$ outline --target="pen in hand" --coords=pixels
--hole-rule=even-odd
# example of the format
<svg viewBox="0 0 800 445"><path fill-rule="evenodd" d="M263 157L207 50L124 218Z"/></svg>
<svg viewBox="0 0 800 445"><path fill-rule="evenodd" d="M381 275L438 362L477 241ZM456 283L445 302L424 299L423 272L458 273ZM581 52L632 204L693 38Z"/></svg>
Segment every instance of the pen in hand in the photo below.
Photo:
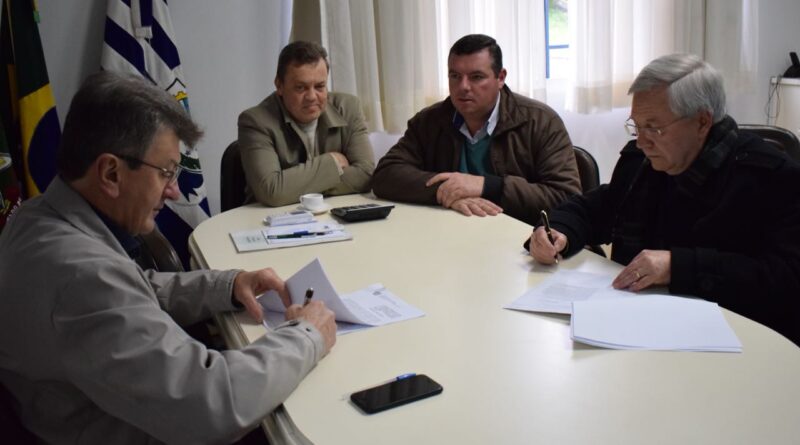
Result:
<svg viewBox="0 0 800 445"><path fill-rule="evenodd" d="M304 307L308 305L313 296L314 292L314 289L310 287L311 288L308 288L305 294L304 304L303 305Z"/></svg>
<svg viewBox="0 0 800 445"><path fill-rule="evenodd" d="M541 212L541 216L549 242L554 246L555 245L548 216L546 211L542 210ZM558 264L558 254L556 251L555 259L555 263Z"/></svg>

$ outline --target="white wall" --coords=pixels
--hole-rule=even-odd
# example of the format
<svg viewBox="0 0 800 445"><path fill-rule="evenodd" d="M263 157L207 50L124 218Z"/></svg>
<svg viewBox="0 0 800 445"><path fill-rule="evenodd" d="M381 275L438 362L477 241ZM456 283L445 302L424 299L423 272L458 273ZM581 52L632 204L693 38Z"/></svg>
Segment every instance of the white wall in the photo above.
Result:
<svg viewBox="0 0 800 445"><path fill-rule="evenodd" d="M38 0L38 4L41 18L39 28L44 53L58 114L62 127L72 97L86 76L99 70L104 28L106 0L86 0L79 3L75 0L62 1L55 0Z"/></svg>
<svg viewBox="0 0 800 445"><path fill-rule="evenodd" d="M789 52L794 51L800 53L800 3L796 0L759 0L758 58L756 78L757 82L755 88L744 90L727 88L729 113L740 123L767 124L767 119L765 112L768 97L769 79L774 76L783 74L790 64Z"/></svg>
<svg viewBox="0 0 800 445"><path fill-rule="evenodd" d="M237 118L242 111L259 103L274 90L273 82L280 50L284 44L281 33L282 1L260 1L172 0L169 4L178 47L182 58L184 74L187 78L191 112L194 119L206 129L206 135L198 146L212 213L219 213L220 163L224 149L237 138Z"/></svg>
<svg viewBox="0 0 800 445"><path fill-rule="evenodd" d="M170 0L170 6L177 40L187 80L192 116L206 129L206 136L198 146L212 213L217 213L219 208L219 164L224 148L237 137L236 118L242 110L256 104L273 90L272 81L278 54L288 35L284 19L289 15L291 0L248 1ZM102 42L106 0L38 0L42 19L40 30L59 115L63 122L71 98L84 76L98 69ZM759 51L757 85L749 90L728 88L729 113L741 123L767 123L764 111L767 100L769 77L784 73L789 64L788 51L800 51L800 2L793 0L759 0ZM574 143L594 153L600 167L602 181L608 181L620 150L627 139L623 124L629 113L628 108L598 115L580 115L555 108L563 117Z"/></svg>
<svg viewBox="0 0 800 445"><path fill-rule="evenodd" d="M237 137L236 119L241 111L258 103L274 89L273 82L278 54L288 35L287 28L280 24L290 2L283 0L222 2L209 0L170 0L169 5L188 90L192 116L205 130L206 134L197 147L199 152L212 214L219 212L219 165L224 148ZM59 116L63 124L71 98L85 76L99 69L107 0L38 0L41 17L40 30L47 64Z"/></svg>

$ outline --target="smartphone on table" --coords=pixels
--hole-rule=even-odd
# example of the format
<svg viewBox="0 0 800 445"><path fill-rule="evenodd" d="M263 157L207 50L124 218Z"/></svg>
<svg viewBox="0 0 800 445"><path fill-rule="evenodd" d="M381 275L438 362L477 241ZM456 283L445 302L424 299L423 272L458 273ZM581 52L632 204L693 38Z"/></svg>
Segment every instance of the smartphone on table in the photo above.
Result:
<svg viewBox="0 0 800 445"><path fill-rule="evenodd" d="M351 401L367 414L372 414L435 395L440 394L443 390L442 386L424 374L419 375L401 376L392 381L351 394Z"/></svg>

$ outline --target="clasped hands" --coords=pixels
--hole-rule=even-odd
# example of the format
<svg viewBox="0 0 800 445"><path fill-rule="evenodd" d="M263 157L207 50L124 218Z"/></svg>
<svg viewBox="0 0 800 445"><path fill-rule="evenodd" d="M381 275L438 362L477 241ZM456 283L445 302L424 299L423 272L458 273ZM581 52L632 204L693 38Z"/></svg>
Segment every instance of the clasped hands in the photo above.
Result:
<svg viewBox="0 0 800 445"><path fill-rule="evenodd" d="M617 289L625 289L636 292L652 286L669 285L671 278L671 252L664 250L643 250L622 270L612 282L612 286ZM553 243L550 242L543 226L534 229L530 239L529 251L536 261L543 264L552 264L556 262L556 258L561 258L560 252L567 246L567 236L551 228Z"/></svg>
<svg viewBox="0 0 800 445"><path fill-rule="evenodd" d="M437 191L437 202L444 207L455 210L467 216L493 216L502 213L503 209L494 203L481 197L485 180L484 177L456 172L445 172L436 174L425 183L428 187L441 183Z"/></svg>
<svg viewBox="0 0 800 445"><path fill-rule="evenodd" d="M330 154L335 160L338 166L342 169L351 165L348 159L343 153L337 152L330 152L327 154Z"/></svg>
<svg viewBox="0 0 800 445"><path fill-rule="evenodd" d="M270 290L276 290L286 308L286 320L290 320L302 318L316 327L322 335L325 345L325 355L329 352L336 340L336 332L335 315L322 301L313 300L304 306L292 303L284 281L270 268L253 271L243 271L236 275L233 285L233 297L243 305L250 316L260 323L263 319L263 310L256 297Z"/></svg>

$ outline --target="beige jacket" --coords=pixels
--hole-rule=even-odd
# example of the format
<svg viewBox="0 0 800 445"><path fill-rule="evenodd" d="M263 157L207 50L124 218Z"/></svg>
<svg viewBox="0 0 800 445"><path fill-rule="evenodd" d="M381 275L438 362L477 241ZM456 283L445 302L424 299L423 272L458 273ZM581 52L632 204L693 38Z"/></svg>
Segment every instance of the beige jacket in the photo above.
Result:
<svg viewBox="0 0 800 445"><path fill-rule="evenodd" d="M319 118L317 129L317 144L320 155L315 158L300 136L302 132L290 118L277 94L273 93L258 105L243 112L238 119L238 140L248 187L248 202L256 201L269 206L280 206L298 202L300 195L315 192L331 195L365 192L369 190L369 184L374 165L374 157L360 103L356 97L340 93L329 93L326 109ZM341 172L330 152L342 152L351 164Z"/></svg>

